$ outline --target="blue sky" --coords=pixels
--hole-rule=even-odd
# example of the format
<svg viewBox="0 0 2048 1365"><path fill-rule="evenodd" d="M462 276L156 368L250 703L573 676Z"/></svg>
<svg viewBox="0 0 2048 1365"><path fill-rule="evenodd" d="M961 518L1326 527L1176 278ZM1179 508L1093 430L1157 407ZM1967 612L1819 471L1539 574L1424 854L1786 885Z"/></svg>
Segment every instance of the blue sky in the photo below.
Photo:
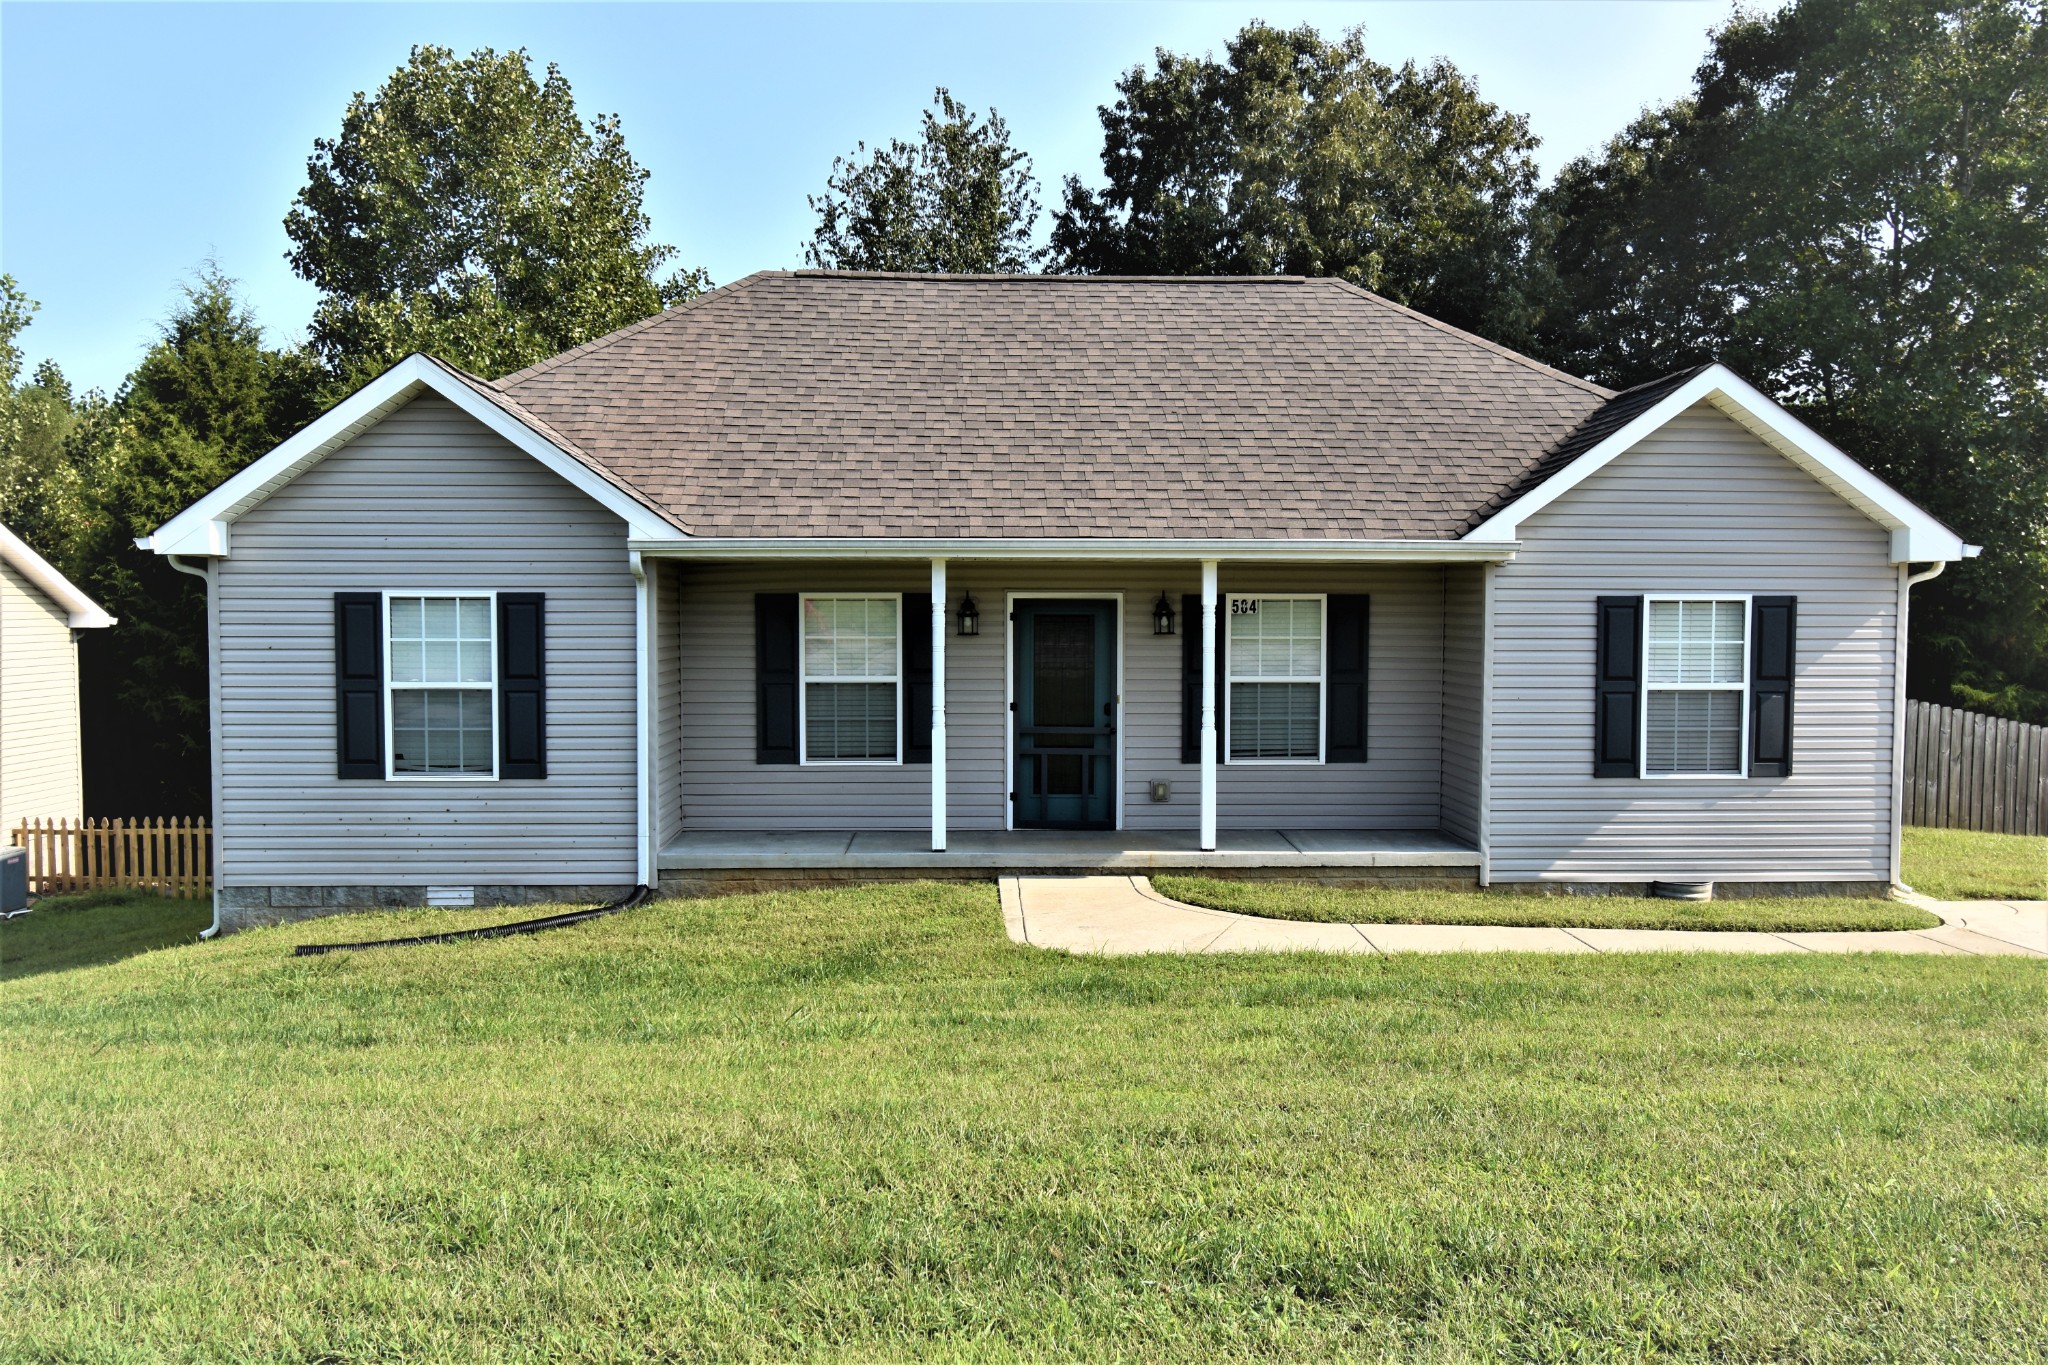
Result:
<svg viewBox="0 0 2048 1365"><path fill-rule="evenodd" d="M820 188L835 153L912 131L936 84L980 110L995 105L1034 160L1049 208L1066 173L1095 179L1101 142L1095 107L1112 99L1115 78L1158 48L1213 52L1254 16L1286 27L1306 20L1330 34L1363 23L1370 52L1385 62L1445 55L1474 76L1483 95L1531 117L1546 173L1601 142L1644 106L1682 94L1727 0L1469 3L1203 3L987 5L452 4L0 4L0 262L44 308L24 340L31 361L53 355L80 386L114 387L142 353L197 265L210 257L239 281L275 341L299 335L315 297L285 266L282 224L315 137L334 133L351 92L375 89L419 41L466 49L522 47L564 69L584 114L619 112L631 151L651 173L647 204L656 236L723 284L756 269L797 266L812 221L804 197Z"/></svg>

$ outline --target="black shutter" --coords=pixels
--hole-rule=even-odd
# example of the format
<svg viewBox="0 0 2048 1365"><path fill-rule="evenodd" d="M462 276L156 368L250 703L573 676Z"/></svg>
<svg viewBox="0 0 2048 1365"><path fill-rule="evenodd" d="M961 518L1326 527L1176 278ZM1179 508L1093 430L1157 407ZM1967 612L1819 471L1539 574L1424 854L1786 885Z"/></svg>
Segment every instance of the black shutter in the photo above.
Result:
<svg viewBox="0 0 2048 1365"><path fill-rule="evenodd" d="M384 779L382 687L382 601L379 593L336 593L335 598L335 651L337 694L337 777L346 780Z"/></svg>
<svg viewBox="0 0 2048 1365"><path fill-rule="evenodd" d="M1202 689L1202 632L1203 626L1200 596L1190 594L1182 597L1180 617L1182 626L1181 645L1182 680L1181 717L1181 762L1192 765L1200 763L1200 744Z"/></svg>
<svg viewBox="0 0 2048 1365"><path fill-rule="evenodd" d="M926 764L932 761L931 735L933 687L932 595L905 593L902 599L901 639L903 679L899 701L902 711L903 761L907 764Z"/></svg>
<svg viewBox="0 0 2048 1365"><path fill-rule="evenodd" d="M794 764L799 761L797 728L798 708L798 599L795 593L756 595L757 764Z"/></svg>
<svg viewBox="0 0 2048 1365"><path fill-rule="evenodd" d="M1332 763L1362 763L1367 761L1367 705L1369 638L1369 595L1331 594L1327 599L1326 761Z"/></svg>
<svg viewBox="0 0 2048 1365"><path fill-rule="evenodd" d="M499 719L499 778L504 779L544 779L546 775L546 731L544 593L500 593L497 598Z"/></svg>
<svg viewBox="0 0 2048 1365"><path fill-rule="evenodd" d="M1633 778L1640 775L1639 738L1642 701L1642 653L1643 599L1639 596L1602 596L1597 599L1595 778Z"/></svg>
<svg viewBox="0 0 2048 1365"><path fill-rule="evenodd" d="M1796 598L1791 596L1760 596L1752 599L1750 771L1751 777L1784 777L1792 772L1792 745L1794 674L1796 663Z"/></svg>

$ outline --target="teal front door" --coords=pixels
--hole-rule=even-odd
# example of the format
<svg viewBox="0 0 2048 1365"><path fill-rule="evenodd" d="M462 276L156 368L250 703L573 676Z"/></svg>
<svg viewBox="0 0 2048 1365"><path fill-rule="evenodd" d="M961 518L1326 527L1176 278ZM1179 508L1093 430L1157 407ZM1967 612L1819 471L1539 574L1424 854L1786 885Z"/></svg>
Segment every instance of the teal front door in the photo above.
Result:
<svg viewBox="0 0 2048 1365"><path fill-rule="evenodd" d="M1018 828L1107 829L1114 827L1116 718L1115 602L1026 598L1015 603L1014 823Z"/></svg>

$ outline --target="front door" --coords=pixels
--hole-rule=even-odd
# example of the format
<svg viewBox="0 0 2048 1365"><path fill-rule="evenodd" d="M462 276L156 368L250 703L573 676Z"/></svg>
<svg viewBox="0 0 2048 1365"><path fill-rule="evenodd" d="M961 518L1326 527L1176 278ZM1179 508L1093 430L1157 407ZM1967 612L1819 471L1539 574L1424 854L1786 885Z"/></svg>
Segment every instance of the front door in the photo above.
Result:
<svg viewBox="0 0 2048 1365"><path fill-rule="evenodd" d="M1103 829L1114 827L1115 789L1116 604L1111 601L1034 599L1017 601L1013 610L1016 648L1015 695L1014 824L1020 828Z"/></svg>

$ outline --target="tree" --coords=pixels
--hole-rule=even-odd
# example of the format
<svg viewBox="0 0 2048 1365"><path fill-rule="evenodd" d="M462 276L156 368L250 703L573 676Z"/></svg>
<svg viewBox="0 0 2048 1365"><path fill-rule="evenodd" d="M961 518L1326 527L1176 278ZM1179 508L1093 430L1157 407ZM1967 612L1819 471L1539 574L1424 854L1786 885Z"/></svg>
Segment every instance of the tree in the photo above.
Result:
<svg viewBox="0 0 2048 1365"><path fill-rule="evenodd" d="M1119 101L1102 109L1104 189L1092 191L1070 176L1052 232L1052 251L1065 269L1089 274L1288 274L1338 276L1453 323L1513 345L1524 340L1536 312L1528 271L1528 211L1536 187L1535 139L1523 118L1485 102L1458 68L1444 61L1393 68L1367 57L1361 29L1329 43L1308 25L1286 32L1255 21L1229 42L1225 61L1157 52L1154 72L1134 67L1118 83Z"/></svg>
<svg viewBox="0 0 2048 1365"><path fill-rule="evenodd" d="M537 82L523 49L501 55L487 48L460 59L446 48L420 45L373 97L353 96L337 139L316 139L307 180L285 222L291 267L323 293L310 330L311 344L344 381L357 381L414 351L426 351L488 377L496 377L650 315L709 286L701 270L656 277L675 249L650 242L642 197L648 173L629 156L616 115L580 119L567 81L552 63Z"/></svg>
<svg viewBox="0 0 2048 1365"><path fill-rule="evenodd" d="M10 276L0 275L0 513L9 528L48 557L47 547L62 545L78 515L82 486L66 455L66 442L77 422L71 387L54 362L43 360L27 383L21 382L22 351L17 341L39 307Z"/></svg>
<svg viewBox="0 0 2048 1365"><path fill-rule="evenodd" d="M2048 245L2048 29L2039 4L2006 0L1803 0L1769 17L1739 16L1718 32L1689 99L1645 115L1598 155L1572 164L1544 196L1540 214L1559 289L1540 341L1553 363L1622 386L1707 359L1725 359L1986 551L1916 593L1910 685L1915 696L2048 721Z"/></svg>
<svg viewBox="0 0 2048 1365"><path fill-rule="evenodd" d="M209 802L205 586L133 543L317 416L325 371L305 351L268 349L253 315L234 297L234 283L209 266L185 292L185 301L111 403L96 398L76 406L64 449L71 476L84 491L77 513L58 540L37 547L119 619L111 630L88 632L80 643L81 701L86 716L84 760L88 803L100 814L204 814Z"/></svg>
<svg viewBox="0 0 2048 1365"><path fill-rule="evenodd" d="M933 110L924 110L921 140L914 144L897 139L870 152L863 142L847 157L835 157L824 195L806 197L819 222L804 255L811 266L829 269L967 273L1013 273L1037 269L1045 253L1031 244L1040 211L1030 157L1010 145L1007 124L993 108L982 123L942 87L935 91Z"/></svg>

